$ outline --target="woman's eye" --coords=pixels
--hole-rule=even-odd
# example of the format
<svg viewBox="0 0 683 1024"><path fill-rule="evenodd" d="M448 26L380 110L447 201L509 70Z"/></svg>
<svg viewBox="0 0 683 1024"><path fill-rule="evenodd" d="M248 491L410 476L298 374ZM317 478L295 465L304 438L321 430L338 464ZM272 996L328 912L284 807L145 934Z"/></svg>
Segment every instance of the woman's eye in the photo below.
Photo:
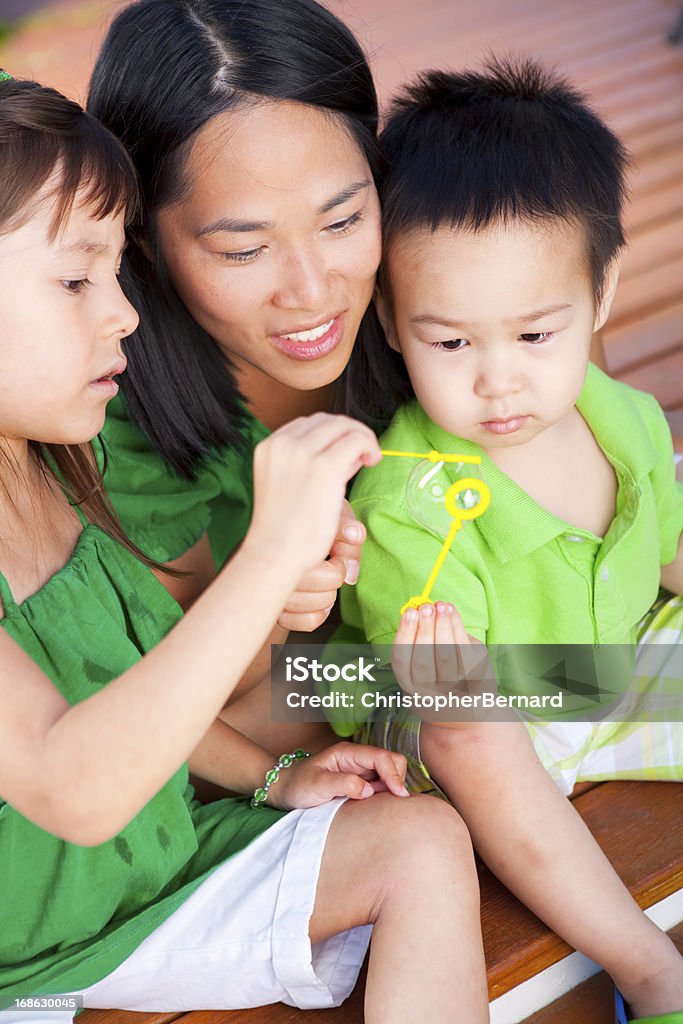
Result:
<svg viewBox="0 0 683 1024"><path fill-rule="evenodd" d="M553 332L536 332L534 333L527 333L520 335L521 340L533 344L537 344L546 341L552 337Z"/></svg>
<svg viewBox="0 0 683 1024"><path fill-rule="evenodd" d="M256 259L266 248L262 246L254 249L234 252L224 252L220 255L227 261L237 263L247 263Z"/></svg>
<svg viewBox="0 0 683 1024"><path fill-rule="evenodd" d="M92 284L92 282L86 278L84 279L70 279L62 280L62 283L68 292L72 294L79 294Z"/></svg>
<svg viewBox="0 0 683 1024"><path fill-rule="evenodd" d="M458 351L468 345L470 343L465 339L459 338L441 342L434 343L431 347L445 351Z"/></svg>
<svg viewBox="0 0 683 1024"><path fill-rule="evenodd" d="M342 220L336 222L328 226L328 230L335 234L342 234L348 231L363 218L362 210L357 212Z"/></svg>

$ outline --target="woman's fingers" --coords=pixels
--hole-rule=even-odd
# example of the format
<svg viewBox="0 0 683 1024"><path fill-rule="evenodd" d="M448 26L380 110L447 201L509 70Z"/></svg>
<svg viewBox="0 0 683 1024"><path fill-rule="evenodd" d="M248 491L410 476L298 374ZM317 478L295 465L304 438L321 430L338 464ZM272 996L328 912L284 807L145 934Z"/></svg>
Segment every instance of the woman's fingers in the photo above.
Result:
<svg viewBox="0 0 683 1024"><path fill-rule="evenodd" d="M343 582L354 584L357 580L359 571L362 547L366 534L365 528L355 516L349 502L344 499L337 534L330 553L333 560L339 559L343 560L345 569Z"/></svg>
<svg viewBox="0 0 683 1024"><path fill-rule="evenodd" d="M391 751L366 745L346 742L342 742L317 755L327 767L333 768L330 758L334 759L336 770L344 773L349 772L359 777L365 778L375 776L385 785L388 790L398 796L408 795L404 785L407 766L405 756Z"/></svg>

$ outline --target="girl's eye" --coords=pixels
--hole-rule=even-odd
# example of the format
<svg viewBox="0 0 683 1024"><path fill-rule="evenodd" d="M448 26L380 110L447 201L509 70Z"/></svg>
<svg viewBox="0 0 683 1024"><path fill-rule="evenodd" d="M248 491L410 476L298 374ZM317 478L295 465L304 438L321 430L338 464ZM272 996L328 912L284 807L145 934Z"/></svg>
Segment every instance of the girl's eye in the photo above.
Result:
<svg viewBox="0 0 683 1024"><path fill-rule="evenodd" d="M225 252L220 255L229 262L240 263L246 263L251 262L257 258L265 249L264 245L250 250L231 252Z"/></svg>
<svg viewBox="0 0 683 1024"><path fill-rule="evenodd" d="M531 344L537 344L549 340L552 336L553 332L538 332L534 333L527 333L520 335L520 339Z"/></svg>
<svg viewBox="0 0 683 1024"><path fill-rule="evenodd" d="M74 279L64 280L61 282L69 293L73 294L79 294L92 284L92 282L86 278L84 279Z"/></svg>
<svg viewBox="0 0 683 1024"><path fill-rule="evenodd" d="M459 338L435 343L430 347L444 351L459 351L470 343L465 339Z"/></svg>
<svg viewBox="0 0 683 1024"><path fill-rule="evenodd" d="M361 220L363 216L363 212L359 210L347 218L336 222L328 226L328 230L334 234L343 234L350 230L351 228Z"/></svg>

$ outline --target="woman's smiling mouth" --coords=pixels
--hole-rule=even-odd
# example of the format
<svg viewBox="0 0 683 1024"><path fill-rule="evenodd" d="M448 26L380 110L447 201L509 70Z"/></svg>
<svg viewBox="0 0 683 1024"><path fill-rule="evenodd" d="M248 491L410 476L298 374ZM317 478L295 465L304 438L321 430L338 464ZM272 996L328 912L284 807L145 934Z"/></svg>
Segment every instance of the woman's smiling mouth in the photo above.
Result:
<svg viewBox="0 0 683 1024"><path fill-rule="evenodd" d="M270 336L275 346L291 358L304 361L318 359L332 352L339 344L343 336L344 314L340 312L331 319L308 328L281 334L275 334Z"/></svg>

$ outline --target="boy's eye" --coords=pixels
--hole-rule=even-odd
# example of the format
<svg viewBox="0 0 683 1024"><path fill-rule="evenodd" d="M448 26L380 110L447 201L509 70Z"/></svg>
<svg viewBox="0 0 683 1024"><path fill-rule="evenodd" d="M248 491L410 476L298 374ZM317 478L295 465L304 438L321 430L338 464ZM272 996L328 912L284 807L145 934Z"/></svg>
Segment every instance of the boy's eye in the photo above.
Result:
<svg viewBox="0 0 683 1024"><path fill-rule="evenodd" d="M449 351L458 351L468 345L470 343L465 339L459 338L457 339L452 339L447 341L434 343L432 347L440 350Z"/></svg>
<svg viewBox="0 0 683 1024"><path fill-rule="evenodd" d="M249 250L230 252L224 252L220 255L227 261L237 263L246 263L251 262L257 258L265 250L266 246L262 246Z"/></svg>
<svg viewBox="0 0 683 1024"><path fill-rule="evenodd" d="M521 340L533 344L537 344L547 340L552 337L552 332L536 332L534 333L525 333L520 335Z"/></svg>
<svg viewBox="0 0 683 1024"><path fill-rule="evenodd" d="M83 279L68 279L61 282L67 290L72 294L79 294L93 283L86 278Z"/></svg>
<svg viewBox="0 0 683 1024"><path fill-rule="evenodd" d="M362 210L357 212L348 217L334 223L328 226L328 230L335 234L342 234L348 231L363 218Z"/></svg>

